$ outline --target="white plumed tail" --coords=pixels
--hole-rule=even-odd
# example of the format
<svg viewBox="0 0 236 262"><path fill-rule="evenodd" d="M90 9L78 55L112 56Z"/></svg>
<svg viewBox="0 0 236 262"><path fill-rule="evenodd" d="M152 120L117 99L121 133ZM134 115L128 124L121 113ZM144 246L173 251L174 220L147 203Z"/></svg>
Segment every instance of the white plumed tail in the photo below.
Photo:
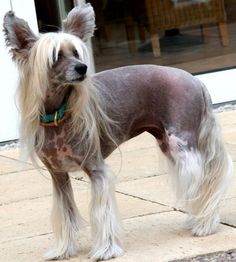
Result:
<svg viewBox="0 0 236 262"><path fill-rule="evenodd" d="M187 206L187 210L190 214L189 225L192 229L192 233L199 236L211 234L215 232L219 223L218 206L231 180L233 172L233 167L231 158L227 153L224 146L220 127L216 120L211 108L210 99L207 92L204 92L206 108L200 124L198 137L197 148L187 151L178 152L175 156L175 164L171 163L171 168L174 172L173 176L174 180L174 187L175 187L178 199L184 200Z"/></svg>

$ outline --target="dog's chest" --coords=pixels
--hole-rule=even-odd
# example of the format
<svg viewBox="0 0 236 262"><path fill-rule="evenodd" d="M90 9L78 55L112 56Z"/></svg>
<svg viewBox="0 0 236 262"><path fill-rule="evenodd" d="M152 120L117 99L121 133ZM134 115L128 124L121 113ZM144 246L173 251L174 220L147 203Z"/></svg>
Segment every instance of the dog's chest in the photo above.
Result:
<svg viewBox="0 0 236 262"><path fill-rule="evenodd" d="M50 168L56 170L60 172L70 172L78 170L80 166L79 161L73 153L72 146L67 142L66 141L66 133L64 129L60 129L62 130L58 130L55 132L51 132L47 133L47 139L42 149L39 154L38 154L41 160Z"/></svg>

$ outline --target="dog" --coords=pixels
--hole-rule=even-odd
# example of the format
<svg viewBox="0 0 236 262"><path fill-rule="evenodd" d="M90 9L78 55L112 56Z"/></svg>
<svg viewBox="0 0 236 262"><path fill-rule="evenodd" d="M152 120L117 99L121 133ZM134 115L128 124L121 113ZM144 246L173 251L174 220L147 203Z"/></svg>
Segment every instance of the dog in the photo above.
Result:
<svg viewBox="0 0 236 262"><path fill-rule="evenodd" d="M218 206L232 176L232 162L223 144L220 128L212 111L211 99L203 83L188 73L179 69L154 65L134 65L108 70L89 76L89 54L85 43L93 35L95 27L95 18L92 6L88 3L77 6L69 12L61 32L44 34L36 36L25 21L17 17L10 11L4 16L4 28L6 43L19 69L19 103L21 118L20 137L21 145L34 160L37 155L45 165L52 177L53 189L53 200L52 221L55 238L55 246L45 255L45 259L66 259L77 255L76 233L80 228L81 217L76 206L68 173L82 168L87 174L91 182L91 224L93 241L90 257L94 260L108 259L123 255L121 236L122 228L117 209L112 173L103 160L122 143L146 131L154 136L169 165L177 198L185 201L189 216L189 224L194 235L202 236L214 233L219 223Z"/></svg>

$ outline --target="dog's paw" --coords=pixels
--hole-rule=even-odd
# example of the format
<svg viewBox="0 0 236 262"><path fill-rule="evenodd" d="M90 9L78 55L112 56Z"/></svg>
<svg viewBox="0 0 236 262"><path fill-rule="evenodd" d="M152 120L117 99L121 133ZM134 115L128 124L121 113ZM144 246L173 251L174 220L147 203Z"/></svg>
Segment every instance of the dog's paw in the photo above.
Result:
<svg viewBox="0 0 236 262"><path fill-rule="evenodd" d="M219 223L220 220L218 215L215 215L215 216L208 218L204 218L198 219L201 221L199 221L196 219L193 224L194 224L192 228L192 234L196 236L205 236L210 235L216 233Z"/></svg>
<svg viewBox="0 0 236 262"><path fill-rule="evenodd" d="M78 250L77 246L70 246L72 247L68 247L65 251L65 248L61 247L63 248L57 247L59 248L54 248L45 253L44 258L46 260L58 260L69 259L70 257L74 257L78 254Z"/></svg>
<svg viewBox="0 0 236 262"><path fill-rule="evenodd" d="M117 257L122 256L124 252L122 248L118 245L116 244L115 244L107 246L99 248L101 249L96 250L92 250L89 255L89 257L90 259L95 261L106 260Z"/></svg>

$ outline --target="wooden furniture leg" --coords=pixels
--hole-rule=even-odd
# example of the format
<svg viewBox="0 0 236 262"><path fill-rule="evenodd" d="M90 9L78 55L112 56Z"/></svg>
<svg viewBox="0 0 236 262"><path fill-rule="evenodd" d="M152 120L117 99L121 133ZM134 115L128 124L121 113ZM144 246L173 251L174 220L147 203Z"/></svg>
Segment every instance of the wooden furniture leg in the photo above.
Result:
<svg viewBox="0 0 236 262"><path fill-rule="evenodd" d="M133 20L131 16L128 16L125 18L126 30L128 43L128 47L130 52L133 53L136 51L135 39L135 35L134 24Z"/></svg>
<svg viewBox="0 0 236 262"><path fill-rule="evenodd" d="M159 57L161 56L160 45L159 38L159 34L155 33L151 33L151 40L153 53L154 57Z"/></svg>
<svg viewBox="0 0 236 262"><path fill-rule="evenodd" d="M228 46L229 44L229 36L228 32L227 23L225 22L221 22L218 24L219 36L220 34L221 44L224 46Z"/></svg>
<svg viewBox="0 0 236 262"><path fill-rule="evenodd" d="M145 30L145 26L143 25L138 25L139 39L140 37L141 43L144 43L146 40Z"/></svg>
<svg viewBox="0 0 236 262"><path fill-rule="evenodd" d="M208 25L206 24L202 25L201 24L202 39L204 43L208 43L209 42L209 38L210 34Z"/></svg>

